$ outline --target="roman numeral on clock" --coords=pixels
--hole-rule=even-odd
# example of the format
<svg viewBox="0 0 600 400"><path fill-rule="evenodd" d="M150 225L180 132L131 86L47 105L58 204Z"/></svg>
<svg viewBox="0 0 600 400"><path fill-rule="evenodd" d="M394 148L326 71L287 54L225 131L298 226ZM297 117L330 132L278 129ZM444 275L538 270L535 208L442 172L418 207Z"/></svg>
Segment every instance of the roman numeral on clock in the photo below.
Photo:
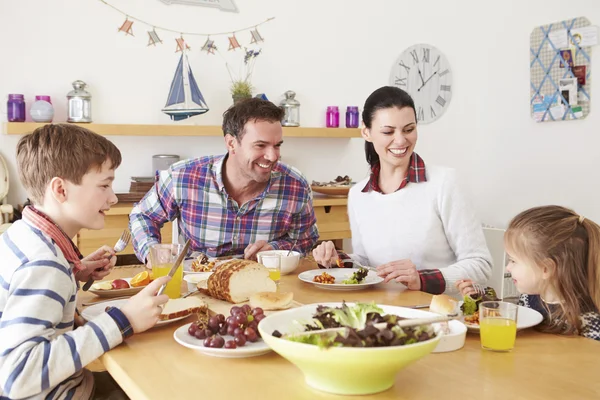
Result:
<svg viewBox="0 0 600 400"><path fill-rule="evenodd" d="M419 109L417 115L417 120L419 121L423 121L424 119L424 112L422 107L419 107Z"/></svg>
<svg viewBox="0 0 600 400"><path fill-rule="evenodd" d="M444 107L446 103L446 100L440 96L438 96L436 100L437 103L441 105L440 106Z"/></svg>
<svg viewBox="0 0 600 400"><path fill-rule="evenodd" d="M395 85L398 85L406 87L407 85L407 78L401 78L395 77Z"/></svg>
<svg viewBox="0 0 600 400"><path fill-rule="evenodd" d="M409 53L412 55L413 59L413 65L418 63L419 61L418 57L417 50L413 50Z"/></svg>
<svg viewBox="0 0 600 400"><path fill-rule="evenodd" d="M409 67L402 62L404 61L400 61L399 64L399 66L401 66L405 68L407 73L409 73L410 67Z"/></svg>
<svg viewBox="0 0 600 400"><path fill-rule="evenodd" d="M443 91L451 91L451 85L442 85L441 84L440 89Z"/></svg>
<svg viewBox="0 0 600 400"><path fill-rule="evenodd" d="M441 77L449 73L450 71L447 69L443 71L438 74L439 76L440 77Z"/></svg>
<svg viewBox="0 0 600 400"><path fill-rule="evenodd" d="M431 117L434 118L435 118L436 114L433 108L432 107L431 105L430 107Z"/></svg>
<svg viewBox="0 0 600 400"><path fill-rule="evenodd" d="M429 63L430 59L430 49L427 49L423 48L423 59L422 57L423 62L425 62Z"/></svg>

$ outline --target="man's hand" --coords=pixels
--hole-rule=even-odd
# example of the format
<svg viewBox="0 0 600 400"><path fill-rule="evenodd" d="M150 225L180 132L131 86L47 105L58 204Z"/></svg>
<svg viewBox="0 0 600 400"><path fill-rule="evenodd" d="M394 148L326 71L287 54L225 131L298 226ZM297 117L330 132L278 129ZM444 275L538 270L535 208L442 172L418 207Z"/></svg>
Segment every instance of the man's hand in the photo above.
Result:
<svg viewBox="0 0 600 400"><path fill-rule="evenodd" d="M420 276L416 267L412 261L408 259L403 259L384 264L377 267L377 275L384 278L384 282L387 283L394 280L407 286L411 290L421 290L421 283Z"/></svg>
<svg viewBox="0 0 600 400"><path fill-rule="evenodd" d="M117 259L113 248L106 245L100 248L91 254L83 258L81 261L84 268L76 273L76 279L82 282L86 282L91 278L95 280L101 280L109 274L111 269L115 266Z"/></svg>
<svg viewBox="0 0 600 400"><path fill-rule="evenodd" d="M244 257L245 259L256 260L256 255L257 253L262 251L273 250L273 246L269 245L267 241L264 240L260 240L256 242L247 246L244 251Z"/></svg>

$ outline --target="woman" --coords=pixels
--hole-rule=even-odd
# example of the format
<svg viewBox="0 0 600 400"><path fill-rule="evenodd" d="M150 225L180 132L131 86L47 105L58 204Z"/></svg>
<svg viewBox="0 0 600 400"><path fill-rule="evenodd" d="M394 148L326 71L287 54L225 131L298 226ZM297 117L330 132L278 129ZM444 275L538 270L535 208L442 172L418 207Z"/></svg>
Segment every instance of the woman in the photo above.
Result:
<svg viewBox="0 0 600 400"><path fill-rule="evenodd" d="M412 290L420 290L434 294L456 292L455 282L466 277L476 282L486 283L491 273L491 257L487 248L481 226L457 184L453 169L427 165L414 150L417 140L417 128L415 107L412 98L403 90L393 87L382 87L371 94L365 103L362 115L364 125L361 136L366 140L365 147L366 158L371 168L371 176L351 187L348 200L348 211L352 233L353 259L364 265L377 266L377 274L385 279L386 283L394 280L402 283ZM324 266L335 265L338 255L332 242L324 242L312 251L315 261Z"/></svg>

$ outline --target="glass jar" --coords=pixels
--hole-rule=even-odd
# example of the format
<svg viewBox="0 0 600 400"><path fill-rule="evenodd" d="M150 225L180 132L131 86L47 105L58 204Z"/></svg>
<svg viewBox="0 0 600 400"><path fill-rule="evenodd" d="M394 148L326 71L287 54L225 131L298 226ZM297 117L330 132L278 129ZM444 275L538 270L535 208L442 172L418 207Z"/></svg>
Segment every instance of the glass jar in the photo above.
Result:
<svg viewBox="0 0 600 400"><path fill-rule="evenodd" d="M50 96L44 95L39 95L35 97L36 101L32 105L30 111L30 116L34 122L52 122L54 114L54 110L51 101Z"/></svg>
<svg viewBox="0 0 600 400"><path fill-rule="evenodd" d="M7 110L7 114L8 122L24 122L26 118L24 94L8 94Z"/></svg>
<svg viewBox="0 0 600 400"><path fill-rule="evenodd" d="M357 128L359 125L359 118L358 107L356 106L348 106L346 112L346 128Z"/></svg>
<svg viewBox="0 0 600 400"><path fill-rule="evenodd" d="M84 90L86 85L87 84L79 79L71 84L74 89L67 94L68 104L68 122L79 122L88 123L92 122L91 105L91 94Z"/></svg>
<svg viewBox="0 0 600 400"><path fill-rule="evenodd" d="M328 106L327 108L326 119L326 127L331 128L338 128L339 126L339 110L338 106Z"/></svg>
<svg viewBox="0 0 600 400"><path fill-rule="evenodd" d="M299 109L300 105L299 101L295 99L296 92L289 90L285 92L285 99L279 104L284 110L285 113L282 122L282 126L295 127L300 126L299 117Z"/></svg>

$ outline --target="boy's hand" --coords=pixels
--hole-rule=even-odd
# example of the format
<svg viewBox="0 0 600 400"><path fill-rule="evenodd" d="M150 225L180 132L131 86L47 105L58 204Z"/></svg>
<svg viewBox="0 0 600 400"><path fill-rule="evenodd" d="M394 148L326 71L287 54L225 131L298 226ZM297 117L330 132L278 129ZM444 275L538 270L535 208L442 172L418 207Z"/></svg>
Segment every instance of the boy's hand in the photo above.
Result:
<svg viewBox="0 0 600 400"><path fill-rule="evenodd" d="M157 297L156 294L161 286L169 282L171 278L167 276L163 276L154 280L141 291L137 294L129 299L125 305L120 308L129 321L135 333L142 332L154 326L158 321L159 317L163 310L162 305L166 303L169 299L168 295L163 294Z"/></svg>
<svg viewBox="0 0 600 400"><path fill-rule="evenodd" d="M97 280L101 280L109 274L111 269L115 266L117 259L113 248L106 245L100 248L91 254L85 257L81 260L84 267L84 269L76 273L76 277L79 281L86 282L90 278Z"/></svg>

